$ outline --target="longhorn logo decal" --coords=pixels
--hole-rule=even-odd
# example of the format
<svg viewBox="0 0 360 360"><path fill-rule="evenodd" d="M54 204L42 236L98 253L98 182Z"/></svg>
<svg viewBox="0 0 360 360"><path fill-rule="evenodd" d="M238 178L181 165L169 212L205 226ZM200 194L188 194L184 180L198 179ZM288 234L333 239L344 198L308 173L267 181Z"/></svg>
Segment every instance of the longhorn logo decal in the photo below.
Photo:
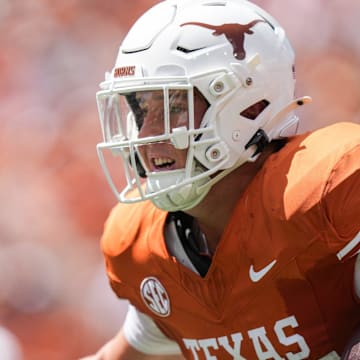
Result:
<svg viewBox="0 0 360 360"><path fill-rule="evenodd" d="M252 29L257 23L266 21L259 19L251 21L250 23L244 25L235 23L219 25L213 25L204 23L196 22L189 22L181 24L181 26L191 25L203 27L208 29L213 30L213 35L216 36L224 35L233 47L233 54L236 59L241 60L245 59L246 53L244 47L245 37L245 33L250 35L254 33Z"/></svg>

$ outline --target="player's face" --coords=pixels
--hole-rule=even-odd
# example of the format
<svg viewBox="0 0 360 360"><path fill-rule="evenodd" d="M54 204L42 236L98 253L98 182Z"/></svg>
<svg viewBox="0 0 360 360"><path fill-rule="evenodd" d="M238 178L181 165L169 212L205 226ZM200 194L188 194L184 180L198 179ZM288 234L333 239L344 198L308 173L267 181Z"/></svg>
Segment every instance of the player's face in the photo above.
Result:
<svg viewBox="0 0 360 360"><path fill-rule="evenodd" d="M148 91L144 92L140 92L135 96L140 109L141 116L136 117L137 126L139 130L138 137L143 138L151 136L161 135L165 133L164 108L164 97L162 91ZM187 149L177 149L168 141L164 142L147 144L139 147L140 156L146 168L150 171L158 171L179 169L185 167L187 151ZM169 93L169 123L170 131L175 128L189 127L188 100L188 93L184 90L171 90ZM208 106L207 102L197 93L195 93L194 100L194 127L198 128Z"/></svg>

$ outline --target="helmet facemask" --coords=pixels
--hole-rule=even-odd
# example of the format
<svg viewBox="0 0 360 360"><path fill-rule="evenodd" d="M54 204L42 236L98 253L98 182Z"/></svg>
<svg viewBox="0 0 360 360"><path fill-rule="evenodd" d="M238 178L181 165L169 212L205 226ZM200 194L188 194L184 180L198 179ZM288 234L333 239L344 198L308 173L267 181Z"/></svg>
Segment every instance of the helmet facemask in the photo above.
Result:
<svg viewBox="0 0 360 360"><path fill-rule="evenodd" d="M112 188L121 202L133 202L146 199L150 199L160 208L171 211L182 210L195 206L206 194L210 187L206 186L218 168L207 169L196 160L197 147L204 147L201 139L204 133L212 130L200 126L209 105L203 96L190 85L165 85L139 88L133 87L120 92L105 91L97 95L98 105L102 120L105 142L98 145L98 153L107 178ZM119 192L110 169L117 165L109 165L109 151L111 155L111 162L116 158L122 160L122 166L125 170L125 179L127 186Z"/></svg>

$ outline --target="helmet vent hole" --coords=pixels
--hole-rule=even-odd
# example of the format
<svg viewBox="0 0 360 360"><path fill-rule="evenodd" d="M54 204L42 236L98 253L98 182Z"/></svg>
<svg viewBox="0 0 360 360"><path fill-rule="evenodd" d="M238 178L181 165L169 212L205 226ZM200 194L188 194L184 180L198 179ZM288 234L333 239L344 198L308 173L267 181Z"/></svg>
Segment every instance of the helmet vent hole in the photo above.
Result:
<svg viewBox="0 0 360 360"><path fill-rule="evenodd" d="M251 120L255 120L266 108L270 103L268 100L264 99L263 99L247 108L240 113L240 115L246 118Z"/></svg>
<svg viewBox="0 0 360 360"><path fill-rule="evenodd" d="M198 48L196 49L189 49L179 46L177 48L178 52L179 51L187 54L201 49Z"/></svg>
<svg viewBox="0 0 360 360"><path fill-rule="evenodd" d="M224 1L219 1L217 2L212 2L203 4L203 6L226 6L226 2Z"/></svg>

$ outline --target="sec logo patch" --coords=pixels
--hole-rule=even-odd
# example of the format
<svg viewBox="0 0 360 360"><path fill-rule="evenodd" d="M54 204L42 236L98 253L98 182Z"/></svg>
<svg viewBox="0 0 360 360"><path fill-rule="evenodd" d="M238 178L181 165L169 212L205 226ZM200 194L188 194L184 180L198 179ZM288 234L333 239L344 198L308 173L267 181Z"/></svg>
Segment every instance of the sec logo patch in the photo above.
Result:
<svg viewBox="0 0 360 360"><path fill-rule="evenodd" d="M169 297L164 287L158 279L154 277L146 277L141 283L140 288L140 292L142 299L148 308L157 315L162 317L166 317L170 315L170 302Z"/></svg>

